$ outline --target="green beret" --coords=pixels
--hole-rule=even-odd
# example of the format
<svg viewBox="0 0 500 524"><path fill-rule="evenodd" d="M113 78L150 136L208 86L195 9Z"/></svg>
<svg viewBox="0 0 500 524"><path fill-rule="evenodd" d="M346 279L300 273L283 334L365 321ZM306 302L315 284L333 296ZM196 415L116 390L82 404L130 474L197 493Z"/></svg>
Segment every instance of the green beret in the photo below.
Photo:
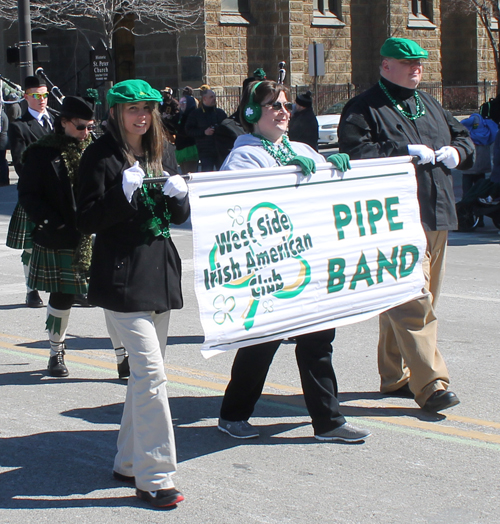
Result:
<svg viewBox="0 0 500 524"><path fill-rule="evenodd" d="M163 99L161 93L157 90L151 87L146 81L137 79L121 81L110 88L106 96L109 107L113 107L116 103L130 103L144 101L153 101L161 103Z"/></svg>
<svg viewBox="0 0 500 524"><path fill-rule="evenodd" d="M424 59L428 58L428 52L422 48L415 42L409 39L391 37L386 40L381 48L380 52L381 56L401 60L409 60Z"/></svg>

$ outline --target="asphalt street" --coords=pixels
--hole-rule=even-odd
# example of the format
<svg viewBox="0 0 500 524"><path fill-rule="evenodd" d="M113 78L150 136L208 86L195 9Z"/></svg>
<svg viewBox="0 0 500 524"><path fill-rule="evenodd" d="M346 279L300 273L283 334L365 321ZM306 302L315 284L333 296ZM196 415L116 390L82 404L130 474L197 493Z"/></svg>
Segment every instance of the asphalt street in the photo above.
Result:
<svg viewBox="0 0 500 524"><path fill-rule="evenodd" d="M334 363L339 382L341 406L351 423L370 429L373 435L362 444L351 445L317 442L314 438L301 393L299 377L291 343L285 343L278 351L252 422L260 428L261 438L240 442L216 430L220 399L228 381L233 351L205 360L199 350L203 338L193 286L192 234L189 224L173 230L173 237L183 260L185 308L172 314L166 366L178 450L177 486L187 499L172 511L154 510L136 498L133 489L114 480L111 474L126 382L118 380L114 355L100 309L73 307L70 317L67 358L70 376L62 380L47 377L48 342L44 330L46 310L26 308L24 279L19 252L5 247L8 224L17 199L14 175L12 186L0 188L0 520L1 524L70 523L276 524L301 523L442 523L465 524L500 522L500 438L498 324L500 308L499 261L500 236L490 220L474 233L450 233L447 273L439 308L439 346L449 367L452 390L461 398L461 404L436 416L424 412L410 399L385 398L380 395L376 359L378 324L376 319L339 329L334 345ZM460 195L460 176L455 177ZM49 295L41 293L45 304Z"/></svg>

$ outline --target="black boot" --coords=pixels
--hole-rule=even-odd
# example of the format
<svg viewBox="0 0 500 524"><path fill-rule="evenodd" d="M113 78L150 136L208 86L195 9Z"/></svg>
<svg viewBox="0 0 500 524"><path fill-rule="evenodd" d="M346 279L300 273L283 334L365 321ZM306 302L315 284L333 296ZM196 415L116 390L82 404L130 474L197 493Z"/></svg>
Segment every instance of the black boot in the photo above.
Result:
<svg viewBox="0 0 500 524"><path fill-rule="evenodd" d="M55 355L50 357L47 368L50 376L57 377L66 377L70 374L65 364L64 359L65 351L61 350Z"/></svg>
<svg viewBox="0 0 500 524"><path fill-rule="evenodd" d="M43 307L43 302L39 295L39 294L37 290L33 290L29 292L28 292L26 296L26 303L27 307L34 308L38 308Z"/></svg>

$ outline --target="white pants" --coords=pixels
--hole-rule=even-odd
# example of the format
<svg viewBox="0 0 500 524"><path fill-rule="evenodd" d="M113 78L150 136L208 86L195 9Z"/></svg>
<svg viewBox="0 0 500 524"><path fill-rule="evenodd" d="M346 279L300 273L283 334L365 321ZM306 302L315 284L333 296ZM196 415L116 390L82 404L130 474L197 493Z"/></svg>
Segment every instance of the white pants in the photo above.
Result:
<svg viewBox="0 0 500 524"><path fill-rule="evenodd" d="M114 471L127 476L134 476L137 488L147 491L153 491L175 487L171 476L176 470L176 454L174 433L167 393L167 379L164 367L164 362L170 313L139 312L123 313L106 310L107 319L112 325L128 353L131 372L128 382L125 404L117 444L118 450L114 464Z"/></svg>

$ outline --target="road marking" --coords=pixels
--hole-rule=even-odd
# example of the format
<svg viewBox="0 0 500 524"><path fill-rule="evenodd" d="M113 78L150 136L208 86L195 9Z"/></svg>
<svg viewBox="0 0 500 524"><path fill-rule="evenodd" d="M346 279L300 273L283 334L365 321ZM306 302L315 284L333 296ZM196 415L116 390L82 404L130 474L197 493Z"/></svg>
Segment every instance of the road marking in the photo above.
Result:
<svg viewBox="0 0 500 524"><path fill-rule="evenodd" d="M442 297L453 298L457 298L459 299L476 301L493 302L499 303L500 299L493 298L489 297L485 297L466 295L453 294L445 293L440 293L441 298Z"/></svg>
<svg viewBox="0 0 500 524"><path fill-rule="evenodd" d="M462 443L487 446L488 448L500 451L500 435L473 429L464 429L446 424L438 424L442 422L471 425L480 428L500 429L500 423L450 414L444 419L437 422L414 419L414 412L423 413L417 408L391 404L376 400L358 400L342 403L342 411L345 415L362 419L366 424L376 427L398 429L436 438L444 438ZM204 394L223 393L229 380L227 375L179 366L166 365L169 381L176 388L194 391ZM0 349L5 353L28 354L44 360L48 358L48 349L40 349L18 345L37 342L15 335L0 333ZM66 352L65 360L84 368L99 369L116 375L116 363L97 359L87 355L84 350L78 350L78 354L70 350ZM308 415L302 398L277 397L272 400L262 398L260 402L276 406L276 404L294 411L301 415ZM266 382L266 387L294 396L302 393L301 388ZM388 414L377 416L369 414L372 409L391 411L400 410L402 416L396 417ZM7 340L18 341L17 345ZM92 355L96 355L97 350L93 350ZM101 350L108 353L112 350ZM432 413L424 415L432 417Z"/></svg>

